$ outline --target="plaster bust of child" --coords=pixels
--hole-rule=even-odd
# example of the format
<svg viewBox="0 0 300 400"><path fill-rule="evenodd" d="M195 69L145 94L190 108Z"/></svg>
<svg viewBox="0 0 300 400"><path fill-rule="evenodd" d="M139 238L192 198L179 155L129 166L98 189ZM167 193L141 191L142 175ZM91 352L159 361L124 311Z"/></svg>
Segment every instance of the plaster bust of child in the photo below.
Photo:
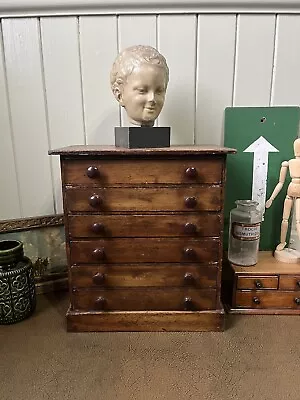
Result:
<svg viewBox="0 0 300 400"><path fill-rule="evenodd" d="M113 65L110 76L111 88L116 99L121 106L125 108L128 118L129 124L139 126L153 126L156 119L160 113L164 103L166 91L169 79L169 70L165 59L157 50L150 46L137 45L128 48L121 52L117 57Z"/></svg>

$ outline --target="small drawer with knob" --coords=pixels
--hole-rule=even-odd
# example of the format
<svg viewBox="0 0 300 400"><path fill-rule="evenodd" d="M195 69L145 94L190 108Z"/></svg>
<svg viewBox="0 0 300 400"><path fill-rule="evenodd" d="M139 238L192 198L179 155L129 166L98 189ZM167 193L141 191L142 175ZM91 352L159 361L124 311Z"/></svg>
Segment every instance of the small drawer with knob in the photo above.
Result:
<svg viewBox="0 0 300 400"><path fill-rule="evenodd" d="M212 213L205 212L201 213L190 213L187 215L184 213L151 215L131 214L105 215L93 215L89 214L81 215L73 215L69 217L68 229L70 237L78 238L93 237L159 237L182 236L186 237L219 236L221 227L221 215L218 213Z"/></svg>
<svg viewBox="0 0 300 400"><path fill-rule="evenodd" d="M244 276L239 275L238 277L237 275L237 283L236 285L237 289L260 289L258 290L277 289L278 287L278 280L279 282L278 276L262 276L258 275Z"/></svg>
<svg viewBox="0 0 300 400"><path fill-rule="evenodd" d="M218 270L217 266L213 265L205 266L200 266L196 264L179 265L173 264L156 265L148 264L129 264L127 265L98 265L100 266L86 265L72 266L70 270L72 285L79 288L114 287L174 287L215 288Z"/></svg>
<svg viewBox="0 0 300 400"><path fill-rule="evenodd" d="M282 290L287 290L300 291L300 275L283 275L280 277L279 284L279 289Z"/></svg>
<svg viewBox="0 0 300 400"><path fill-rule="evenodd" d="M107 239L88 240L76 241L70 241L70 259L72 264L102 264L106 263L111 264L124 263L156 263L160 262L179 263L195 263L210 264L217 263L220 250L220 240L216 238L201 238L197 239L187 238L136 238L133 242L131 238L109 238Z"/></svg>
<svg viewBox="0 0 300 400"><path fill-rule="evenodd" d="M216 306L216 289L173 288L120 288L81 290L73 286L72 293L72 303L75 310L113 311L139 311L143 310L160 311L167 311L171 310L184 311L197 311L214 309Z"/></svg>
<svg viewBox="0 0 300 400"><path fill-rule="evenodd" d="M175 186L162 188L160 187L135 187L93 188L81 188L67 187L65 194L66 204L71 212L135 212L172 211L183 211L187 212L206 211L221 211L222 187L217 185L210 186L200 185L198 187L192 186Z"/></svg>
<svg viewBox="0 0 300 400"><path fill-rule="evenodd" d="M148 184L168 184L199 183L218 184L222 181L223 163L221 158L208 156L202 159L174 160L170 159L160 160L156 159L130 160L121 160L115 161L103 159L100 163L97 159L63 160L63 179L65 184L86 185L101 185L109 186L119 184L141 184L146 182Z"/></svg>
<svg viewBox="0 0 300 400"><path fill-rule="evenodd" d="M300 309L300 293L298 297L297 294L293 292L273 290L268 291L236 291L236 308L250 308L273 309Z"/></svg>

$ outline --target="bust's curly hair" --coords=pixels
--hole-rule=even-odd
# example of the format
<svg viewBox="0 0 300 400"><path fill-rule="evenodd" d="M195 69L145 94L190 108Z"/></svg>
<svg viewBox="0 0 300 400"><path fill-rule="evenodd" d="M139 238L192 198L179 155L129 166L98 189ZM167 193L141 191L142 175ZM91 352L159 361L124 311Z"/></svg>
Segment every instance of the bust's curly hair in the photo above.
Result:
<svg viewBox="0 0 300 400"><path fill-rule="evenodd" d="M132 72L134 68L142 64L147 63L153 64L159 66L164 69L166 80L166 89L168 84L169 78L169 69L165 57L159 53L156 49L150 46L139 45L135 45L125 49L118 55L114 63L110 74L110 78L111 88L114 94L115 89L118 88L120 89L125 82L127 78Z"/></svg>

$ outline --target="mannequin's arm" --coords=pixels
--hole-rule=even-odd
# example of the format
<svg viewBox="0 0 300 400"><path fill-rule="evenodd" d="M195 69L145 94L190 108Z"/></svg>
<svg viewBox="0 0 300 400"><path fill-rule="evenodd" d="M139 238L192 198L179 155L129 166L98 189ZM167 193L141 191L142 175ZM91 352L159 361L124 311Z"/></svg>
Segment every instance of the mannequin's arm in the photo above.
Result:
<svg viewBox="0 0 300 400"><path fill-rule="evenodd" d="M275 188L272 194L269 199L270 200L267 200L265 207L267 208L271 207L273 201L277 196L281 190L285 181L288 168L289 164L288 161L284 161L283 163L282 161L280 172L279 181L275 187Z"/></svg>

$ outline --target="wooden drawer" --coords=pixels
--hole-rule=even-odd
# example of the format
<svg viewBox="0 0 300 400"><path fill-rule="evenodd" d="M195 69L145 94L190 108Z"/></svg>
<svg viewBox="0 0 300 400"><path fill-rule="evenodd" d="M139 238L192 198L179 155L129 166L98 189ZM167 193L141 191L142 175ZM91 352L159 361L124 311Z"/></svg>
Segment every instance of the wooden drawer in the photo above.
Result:
<svg viewBox="0 0 300 400"><path fill-rule="evenodd" d="M300 275L282 275L280 276L279 285L279 289L284 290L296 290L294 291L300 290Z"/></svg>
<svg viewBox="0 0 300 400"><path fill-rule="evenodd" d="M136 238L134 241L129 238L122 238L118 239L102 239L90 241L70 241L70 248L71 264L92 263L133 263L162 262L176 263L187 262L198 262L207 263L218 262L220 253L220 240L213 238L194 239L174 238L170 239L148 238Z"/></svg>
<svg viewBox="0 0 300 400"><path fill-rule="evenodd" d="M182 214L140 215L125 214L117 215L84 215L70 216L68 224L69 228L69 236L74 237L146 237L183 236L219 236L221 229L221 215L213 213L190 214L184 213Z"/></svg>
<svg viewBox="0 0 300 400"><path fill-rule="evenodd" d="M280 309L285 308L300 309L300 296L298 297L296 293L285 291L272 290L268 291L236 291L236 307L247 308L276 308Z"/></svg>
<svg viewBox="0 0 300 400"><path fill-rule="evenodd" d="M148 188L113 188L93 189L89 188L81 189L67 188L65 195L67 210L75 212L97 211L106 212L131 211L146 211L150 212L157 211L220 211L222 202L222 188L219 186L197 186L195 187L180 187Z"/></svg>
<svg viewBox="0 0 300 400"><path fill-rule="evenodd" d="M162 160L140 160L99 160L95 159L83 160L67 160L63 161L63 180L65 184L76 184L108 186L112 185L125 183L127 184L162 183L166 184L171 183L189 183L193 182L200 183L220 183L222 179L223 162L221 157L212 158L203 156L201 159L175 160L166 159Z"/></svg>
<svg viewBox="0 0 300 400"><path fill-rule="evenodd" d="M94 310L119 311L162 310L160 311L169 310L206 310L215 308L216 304L216 291L213 289L174 288L164 288L148 289L144 288L126 289L122 289L72 290L72 300L73 308L79 310Z"/></svg>
<svg viewBox="0 0 300 400"><path fill-rule="evenodd" d="M237 289L277 289L278 287L278 276L256 276L250 275L252 276L238 276L237 279Z"/></svg>
<svg viewBox="0 0 300 400"><path fill-rule="evenodd" d="M147 286L151 287L162 286L168 287L179 286L185 286L201 288L215 288L216 282L218 267L213 265L209 266L165 264L152 265L154 264L142 264L136 265L129 265L73 266L70 270L71 283L72 287L84 288L95 287L143 287Z"/></svg>

